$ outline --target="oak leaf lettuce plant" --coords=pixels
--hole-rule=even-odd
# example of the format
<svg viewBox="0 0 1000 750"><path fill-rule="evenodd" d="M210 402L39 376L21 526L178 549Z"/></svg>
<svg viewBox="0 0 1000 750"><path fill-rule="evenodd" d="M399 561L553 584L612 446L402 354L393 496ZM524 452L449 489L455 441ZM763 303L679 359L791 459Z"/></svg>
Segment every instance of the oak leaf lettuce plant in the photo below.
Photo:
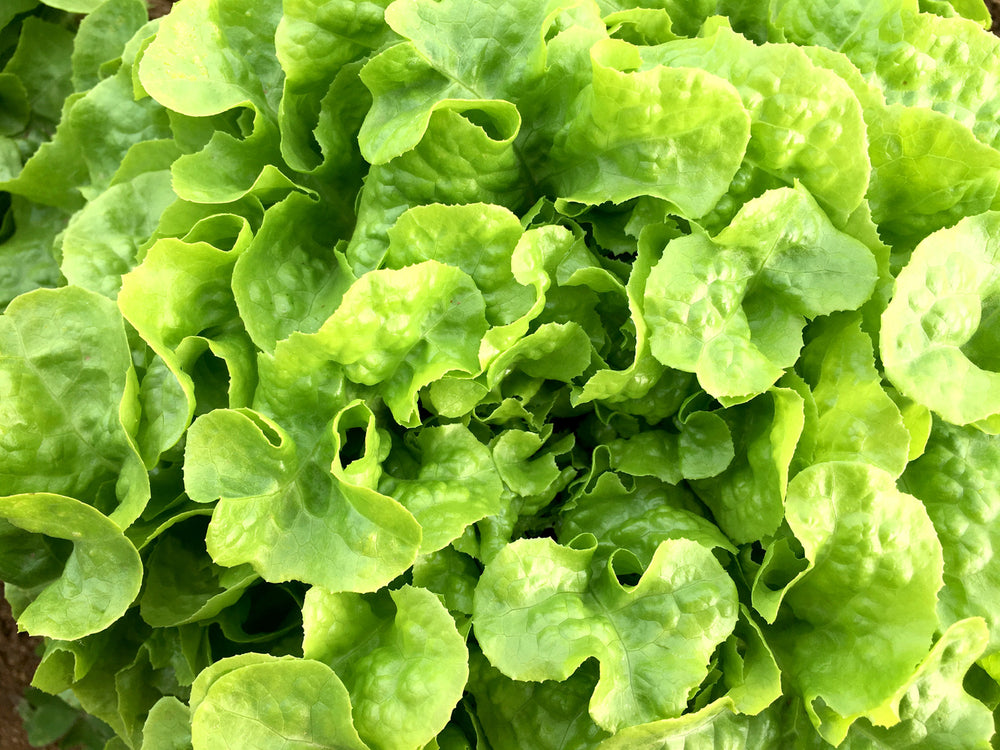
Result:
<svg viewBox="0 0 1000 750"><path fill-rule="evenodd" d="M181 0L167 17L148 23L141 0L11 0L0 9L0 305L0 574L21 628L47 639L34 686L79 705L114 731L107 748L640 749L667 748L989 748L1000 698L1000 442L1000 45L978 0L628 2L620 0Z"/></svg>

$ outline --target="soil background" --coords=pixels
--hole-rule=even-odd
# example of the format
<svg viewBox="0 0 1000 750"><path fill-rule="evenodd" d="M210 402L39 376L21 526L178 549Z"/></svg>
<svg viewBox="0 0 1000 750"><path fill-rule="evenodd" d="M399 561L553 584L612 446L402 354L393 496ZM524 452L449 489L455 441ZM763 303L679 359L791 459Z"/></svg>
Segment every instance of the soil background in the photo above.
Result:
<svg viewBox="0 0 1000 750"><path fill-rule="evenodd" d="M0 750L27 750L31 748L26 739L17 707L25 688L30 682L38 661L37 651L42 639L32 638L23 633L19 633L11 616L10 606L3 597L3 585L0 581Z"/></svg>
<svg viewBox="0 0 1000 750"><path fill-rule="evenodd" d="M33 750L27 740L17 708L24 690L30 682L39 659L38 652L42 639L28 637L25 633L19 633L12 618L9 605L3 596L3 583L0 581L0 750ZM147 0L150 18L157 18L169 12L174 0ZM992 32L1000 36L1000 0L985 0L993 18ZM51 745L45 750L56 750L57 745Z"/></svg>

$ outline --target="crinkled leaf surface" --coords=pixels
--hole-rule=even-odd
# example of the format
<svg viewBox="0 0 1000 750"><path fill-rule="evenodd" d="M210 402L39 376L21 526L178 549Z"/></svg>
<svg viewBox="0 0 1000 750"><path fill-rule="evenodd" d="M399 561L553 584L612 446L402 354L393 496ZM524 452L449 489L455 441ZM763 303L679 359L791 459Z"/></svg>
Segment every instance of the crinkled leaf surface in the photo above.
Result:
<svg viewBox="0 0 1000 750"><path fill-rule="evenodd" d="M853 750L864 748L903 750L925 747L988 749L994 731L992 715L987 707L970 696L963 687L963 678L986 644L987 632L982 620L971 618L956 622L947 629L895 699L899 705L900 722L890 727L869 726L863 719L850 732L841 747Z"/></svg>
<svg viewBox="0 0 1000 750"><path fill-rule="evenodd" d="M608 557L620 548L633 553L643 565L648 565L661 542L667 539L690 539L709 549L717 548L732 552L736 551L727 537L713 524L701 514L697 505L685 490L653 479L637 479L627 487L621 476L609 471L599 477L592 488L578 494L561 518L558 537L567 542L584 533L592 534L596 538L599 551Z"/></svg>
<svg viewBox="0 0 1000 750"><path fill-rule="evenodd" d="M365 274L347 290L340 305L314 336L325 356L341 364L348 379L363 385L380 385L385 400L398 423L413 427L417 422L417 391L448 372L477 373L479 341L486 328L483 296L470 277L458 268L436 261L426 261L400 270L383 269ZM423 290L420 297L411 296L410 291L417 288Z"/></svg>
<svg viewBox="0 0 1000 750"><path fill-rule="evenodd" d="M213 115L238 106L270 107L280 94L283 75L274 52L274 34L281 12L280 2L255 3L252 14L243 0L198 0L183 5L161 22L155 39L145 51L140 64L140 79L144 88L153 98L174 111L193 116Z"/></svg>
<svg viewBox="0 0 1000 750"><path fill-rule="evenodd" d="M333 246L339 228L326 207L297 191L267 210L260 228L233 268L233 294L248 333L259 349L270 352L278 342L296 331L314 333L336 309L354 278Z"/></svg>
<svg viewBox="0 0 1000 750"><path fill-rule="evenodd" d="M713 30L705 29L698 38L681 40L642 50L644 64L659 63L674 67L687 66L703 69L725 78L735 86L751 118L750 137L745 158L747 164L779 178L790 187L798 179L820 203L831 211L832 216L847 216L858 206L866 191L870 169L865 146L865 125L860 104L844 81L831 71L819 69L797 46L777 44L758 46L717 22Z"/></svg>
<svg viewBox="0 0 1000 750"><path fill-rule="evenodd" d="M903 394L928 407L953 424L979 424L995 432L1000 430L1000 362L996 358L996 344L1000 329L994 322L998 309L998 251L1000 247L1000 213L988 212L931 235L921 243L897 278L894 296L882 317L881 352L887 377Z"/></svg>
<svg viewBox="0 0 1000 750"><path fill-rule="evenodd" d="M140 0L8 0L0 10L0 299L0 577L22 625L51 635L34 683L104 722L113 748L587 749L988 748L1000 699L991 526L998 412L991 379L1000 371L994 237L1000 187L1000 57L980 0L846 0L840 3L647 0L187 0L152 22Z"/></svg>
<svg viewBox="0 0 1000 750"><path fill-rule="evenodd" d="M877 108L869 117L869 153L873 164L869 198L873 217L886 241L912 246L932 232L951 225L963 217L975 215L995 207L1000 186L1000 153L978 142L968 130L944 115L930 110L894 104L884 108Z"/></svg>
<svg viewBox="0 0 1000 750"><path fill-rule="evenodd" d="M18 297L0 319L0 420L5 429L0 449L0 469L6 493L45 492L77 497L92 505L125 528L140 514L149 496L149 482L132 439L137 421L136 382L123 321L114 304L100 296L73 286L55 290L40 290ZM52 330L58 319L59 335Z"/></svg>
<svg viewBox="0 0 1000 750"><path fill-rule="evenodd" d="M644 194L661 198L675 204L684 216L698 217L707 213L721 198L740 165L750 133L750 118L731 83L696 68L671 68L659 66L637 72L626 72L640 64L638 50L624 43L610 42L593 47L593 81L573 104L574 117L557 133L552 152L552 161L569 165L552 180L559 195L568 200L595 204L608 200L619 203Z"/></svg>
<svg viewBox="0 0 1000 750"><path fill-rule="evenodd" d="M924 454L908 466L899 485L923 502L934 525L944 553L944 586L939 595L939 613L943 622L949 624L968 617L982 617L991 628L987 656L1000 649L1000 641L995 634L997 617L992 605L992 592L998 571L992 553L997 525L994 518L1000 507L999 484L994 476L1000 467L997 459L1000 447L996 438L969 427L957 427L936 419Z"/></svg>
<svg viewBox="0 0 1000 750"><path fill-rule="evenodd" d="M367 64L361 76L374 95L373 107L359 135L362 152L372 164L380 164L413 148L421 140L434 110L455 106L476 108L501 124L501 129L519 128L520 120L516 103L538 97L548 58L547 37L560 11L576 12L579 19L599 23L593 5L577 0L567 2L518 0L496 6L470 8L459 0L448 0L432 4L411 0L398 0L387 9L386 20L395 31L410 41L386 49Z"/></svg>
<svg viewBox="0 0 1000 750"><path fill-rule="evenodd" d="M470 657L471 669L469 690L477 699L477 714L483 724L483 730L493 750L571 750L592 750L608 733L595 724L588 711L588 704L599 677L596 663L590 659L567 679L562 681L525 682L510 679L495 668L480 653Z"/></svg>
<svg viewBox="0 0 1000 750"><path fill-rule="evenodd" d="M351 698L355 728L372 750L419 748L432 739L446 724L461 696L468 677L468 651L451 617L438 598L426 589L408 587L366 595L328 593L317 588L309 589L303 609L305 657L328 664L343 681Z"/></svg>
<svg viewBox="0 0 1000 750"><path fill-rule="evenodd" d="M811 565L791 583L776 623L766 631L783 671L803 697L807 711L826 740L839 743L856 717L866 716L879 725L892 724L900 717L891 699L927 653L937 624L936 599L942 584L943 552L926 511L918 499L897 490L892 476L885 471L860 462L826 462L800 472L789 484L785 516ZM873 663L879 663L877 675L870 670Z"/></svg>
<svg viewBox="0 0 1000 750"><path fill-rule="evenodd" d="M410 444L396 447L387 460L379 487L380 492L393 498L411 512L422 528L421 555L442 549L463 533L467 527L487 516L499 513L503 508L503 484L488 448L478 441L469 429L459 424L425 428Z"/></svg>
<svg viewBox="0 0 1000 750"><path fill-rule="evenodd" d="M519 210L529 200L523 182L523 168L513 144L516 130L486 131L458 111L449 109L432 113L423 137L415 147L386 163L372 165L357 207L357 225L346 252L352 268L359 274L379 267L387 250L389 229L407 208L432 203L459 204L488 203Z"/></svg>
<svg viewBox="0 0 1000 750"><path fill-rule="evenodd" d="M701 232L670 241L647 280L644 306L653 355L665 365L697 374L701 386L712 396L744 400L765 391L798 356L806 318L859 307L869 296L875 283L875 260L868 247L837 230L808 193L800 188L776 189L745 205L731 225L712 238Z"/></svg>
<svg viewBox="0 0 1000 750"><path fill-rule="evenodd" d="M420 527L409 512L392 499L331 472L331 463L337 461L341 438L336 426L315 436L313 442L297 441L275 422L249 410L216 410L198 419L189 431L185 455L185 486L191 498L202 503L218 500L207 535L208 550L218 565L252 564L263 578L273 581L300 580L334 591L374 591L411 566L421 542ZM367 422L368 449L377 451L373 417Z"/></svg>
<svg viewBox="0 0 1000 750"><path fill-rule="evenodd" d="M736 593L732 582L708 549L685 538L661 542L637 586L623 586L616 577L613 559L595 558L596 546L586 535L579 538L581 547L563 547L547 539L522 540L509 544L489 563L477 588L473 619L475 635L491 663L511 678L523 680L566 679L590 656L602 663L602 675L590 703L591 714L599 725L610 730L681 713L689 692L706 675L709 654L731 631L736 621Z"/></svg>
<svg viewBox="0 0 1000 750"><path fill-rule="evenodd" d="M814 384L813 399L817 409L816 433L810 438L812 445L812 462L847 460L861 461L883 469L896 476L902 473L909 459L910 434L898 407L882 387L881 378L876 368L870 339L861 329L857 317L842 317L809 342L800 361L807 378Z"/></svg>

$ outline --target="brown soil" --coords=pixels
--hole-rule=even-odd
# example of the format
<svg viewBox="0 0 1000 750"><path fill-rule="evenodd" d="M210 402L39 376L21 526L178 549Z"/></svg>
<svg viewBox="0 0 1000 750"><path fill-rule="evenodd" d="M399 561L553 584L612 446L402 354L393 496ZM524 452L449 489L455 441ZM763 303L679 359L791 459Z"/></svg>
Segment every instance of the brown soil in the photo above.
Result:
<svg viewBox="0 0 1000 750"><path fill-rule="evenodd" d="M27 637L25 633L18 633L12 617L9 605L3 597L3 585L0 581L0 750L30 750L17 709L22 694L29 683L39 660L36 651L41 639Z"/></svg>
<svg viewBox="0 0 1000 750"><path fill-rule="evenodd" d="M149 10L149 15L150 19L158 18L169 13L171 7L176 0L145 0Z"/></svg>
<svg viewBox="0 0 1000 750"><path fill-rule="evenodd" d="M986 4L989 10L993 20L991 31L995 34L1000 35L1000 0L986 0Z"/></svg>

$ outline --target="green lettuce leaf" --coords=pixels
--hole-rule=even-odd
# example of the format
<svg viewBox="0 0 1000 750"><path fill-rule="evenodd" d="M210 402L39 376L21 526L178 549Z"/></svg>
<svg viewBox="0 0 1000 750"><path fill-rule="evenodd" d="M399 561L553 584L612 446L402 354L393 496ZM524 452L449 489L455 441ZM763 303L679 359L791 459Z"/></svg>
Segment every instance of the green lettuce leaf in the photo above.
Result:
<svg viewBox="0 0 1000 750"><path fill-rule="evenodd" d="M477 440L473 433L461 423L424 428L414 440L394 446L383 466L383 475L379 483L379 491L393 498L411 512L422 528L421 555L441 550L459 536L472 524L503 509L502 482L489 449Z"/></svg>
<svg viewBox="0 0 1000 750"><path fill-rule="evenodd" d="M881 354L887 378L904 395L924 405L949 422L960 425L974 424L995 433L1000 429L1000 363L996 359L996 303L998 237L1000 212L988 212L928 236L914 251L910 261L897 277L894 297L882 317Z"/></svg>
<svg viewBox="0 0 1000 750"><path fill-rule="evenodd" d="M944 552L944 586L939 595L938 611L943 623L949 625L969 617L983 617L989 627L989 642L985 656L1000 652L1000 639L996 634L997 615L992 605L995 577L1000 573L992 557L994 528L993 515L1000 507L1000 495L993 477L998 468L997 457L1000 446L996 439L970 427L958 427L936 420L924 454L908 466L900 481L900 486L923 502L933 523Z"/></svg>
<svg viewBox="0 0 1000 750"><path fill-rule="evenodd" d="M687 66L704 69L733 83L751 117L750 134L744 164L792 186L799 180L838 223L858 207L868 187L870 167L865 147L865 124L858 100L840 77L813 64L801 49L793 45L772 44L759 47L730 29L718 18L697 37L641 50L644 64L658 63L674 67ZM750 195L740 196L745 200L758 196L770 180L751 179Z"/></svg>
<svg viewBox="0 0 1000 750"><path fill-rule="evenodd" d="M138 419L137 382L123 320L111 301L75 286L54 290L38 290L15 299L0 320L0 423L21 427L0 447L0 471L6 493L46 492L73 497L95 507L124 529L139 516L150 496L149 480L134 441ZM52 320L60 320L59 334L53 335Z"/></svg>
<svg viewBox="0 0 1000 750"><path fill-rule="evenodd" d="M194 750L207 750L216 746L221 737L237 738L242 747L264 750L303 750L320 746L342 748L346 750L367 750L368 746L362 742L352 724L350 698L344 685L330 668L317 661L257 655L249 664L241 660L230 665L225 660L217 662L212 673L203 672L199 679L202 683L197 707L192 706L192 743ZM288 688L283 697L278 694L284 688Z"/></svg>
<svg viewBox="0 0 1000 750"><path fill-rule="evenodd" d="M869 248L837 230L807 192L799 187L774 190L746 204L731 225L713 238L700 232L668 242L661 259L652 269L646 286L644 306L653 355L666 366L696 373L701 386L714 397L742 402L767 390L798 357L805 319L845 309L856 309L868 299L875 285L876 262Z"/></svg>
<svg viewBox="0 0 1000 750"><path fill-rule="evenodd" d="M517 210L529 202L523 183L523 170L513 143L517 130L485 130L475 123L474 113L448 109L433 113L421 140L410 150L383 164L375 164L369 171L357 207L357 224L346 252L352 268L359 274L379 267L387 250L389 229L407 208L432 203L459 204L486 203Z"/></svg>
<svg viewBox="0 0 1000 750"><path fill-rule="evenodd" d="M606 471L573 498L561 515L557 537L569 542L581 534L592 534L597 541L599 555L609 557L618 549L627 550L638 558L642 565L649 565L661 542L670 539L690 539L709 549L720 549L735 554L736 549L729 540L711 521L704 517L693 497L683 489L653 479L639 478L627 486L620 475Z"/></svg>
<svg viewBox="0 0 1000 750"><path fill-rule="evenodd" d="M882 388L880 375L877 371L870 339L860 328L860 319L856 316L831 317L828 322L806 346L800 360L800 369L813 388L812 395L817 411L817 422L810 440L809 463L821 463L825 461L862 461L899 477L910 458L910 435L900 410L889 394Z"/></svg>
<svg viewBox="0 0 1000 750"><path fill-rule="evenodd" d="M750 133L750 118L731 83L696 68L672 68L660 66L633 72L642 63L638 48L611 39L592 48L593 80L572 105L576 114L556 135L551 156L554 163L567 165L552 181L559 197L584 203L621 202L646 194L672 202L684 216L698 217L707 213L722 197L740 164Z"/></svg>
<svg viewBox="0 0 1000 750"><path fill-rule="evenodd" d="M297 331L314 334L338 307L346 290L355 279L345 263L342 255L333 249L333 239L340 235L342 228L326 206L301 193L292 193L284 200L268 209L258 230L233 267L232 290L248 334L259 349L272 353L277 342Z"/></svg>
<svg viewBox="0 0 1000 750"><path fill-rule="evenodd" d="M3 538L4 552L0 558L5 580L15 582L5 592L15 610L19 627L34 635L66 640L75 640L102 631L123 616L138 594L142 581L142 563L136 550L113 521L92 507L72 498L48 493L12 495L0 499L0 534ZM22 580L28 566L38 569L41 563L34 548L38 538L25 539L29 535L43 535L49 539L66 540L71 549L63 559L47 557L50 568L29 580ZM29 553L23 559L16 554L22 551Z"/></svg>
<svg viewBox="0 0 1000 750"><path fill-rule="evenodd" d="M894 104L869 114L869 149L872 165L872 174L869 196L873 219L878 223L881 235L887 242L911 247L932 232L951 225L963 217L975 215L995 207L1000 186L1000 153L978 142L967 128L942 114L922 108Z"/></svg>
<svg viewBox="0 0 1000 750"><path fill-rule="evenodd" d="M732 630L736 620L736 593L734 584L708 549L686 538L663 541L636 586L620 584L616 572L637 573L636 559L628 554L595 559L595 538L583 535L567 548L546 539L523 539L509 544L488 563L476 591L473 620L476 637L491 663L510 678L524 680L566 679L587 659L595 656L602 665L602 674L590 702L590 713L601 728L613 731L634 724L681 714L689 692L706 676L710 653Z"/></svg>
<svg viewBox="0 0 1000 750"><path fill-rule="evenodd" d="M812 466L791 479L786 500L786 521L802 546L809 566L791 582L774 625L765 630L783 673L805 701L805 709L823 737L834 745L842 740L854 720L863 716L880 726L899 722L898 704L893 698L928 652L937 625L936 598L942 583L943 562L940 542L921 502L897 489L892 475L870 465L853 462L828 462ZM876 674L870 666L879 664Z"/></svg>
<svg viewBox="0 0 1000 750"><path fill-rule="evenodd" d="M534 682L512 680L490 665L482 654L474 653L470 659L470 680L468 689L477 701L477 714L483 724L483 730L493 750L593 750L608 733L595 724L588 712L588 704L599 678L597 666L593 660L588 660L566 680Z"/></svg>
<svg viewBox="0 0 1000 750"><path fill-rule="evenodd" d="M366 595L331 594L313 587L307 594L303 608L304 630L303 648L305 657L329 665L341 678L350 696L354 722L359 735L373 750L421 748L442 730L460 699L468 677L468 651L447 610L433 593L420 588L408 587Z"/></svg>
<svg viewBox="0 0 1000 750"><path fill-rule="evenodd" d="M250 563L263 579L276 582L298 579L334 591L375 591L413 564L421 541L420 527L411 514L396 501L377 492L365 476L351 477L351 463L343 468L339 454L342 444L341 428L364 428L367 463L380 454L374 416L363 406L344 408L328 429L309 440L296 440L277 423L250 410L216 410L198 419L189 431L185 454L185 487L190 497L197 502L216 502L206 539L209 553L217 564L228 566ZM324 549L322 557L310 554L310 549ZM240 444L239 453L222 447ZM259 521L247 527L248 517Z"/></svg>

